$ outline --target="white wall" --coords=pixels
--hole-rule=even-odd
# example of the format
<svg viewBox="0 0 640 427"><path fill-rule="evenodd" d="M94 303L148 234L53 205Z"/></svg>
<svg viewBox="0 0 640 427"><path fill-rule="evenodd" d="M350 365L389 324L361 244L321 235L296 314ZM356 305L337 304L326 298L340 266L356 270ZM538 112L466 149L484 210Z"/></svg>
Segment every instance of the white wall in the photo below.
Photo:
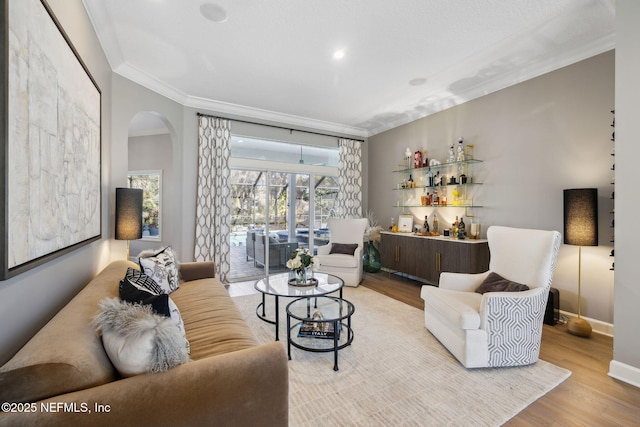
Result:
<svg viewBox="0 0 640 427"><path fill-rule="evenodd" d="M113 141L110 155L113 163L111 186L109 190L111 200L115 200L115 187L127 187L127 172L132 170L129 166L129 142L128 131L130 122L138 112L157 112L162 116L169 133L169 137L171 141L170 158L173 170L171 180L163 179L163 184L171 189L173 195L171 202L163 205L163 210L168 217L178 220L163 221L163 227L167 235L166 244L170 244L177 252L181 260L188 259L188 254L183 251L181 236L184 231L181 213L183 198L182 159L184 150L183 141L183 106L143 87L119 75L113 74L113 105L112 109L113 119ZM126 259L126 241L118 241L113 239L113 231L111 231L111 259ZM114 230L114 213L111 209L109 220L110 230ZM133 247L137 249L139 243L134 243ZM137 251L131 250L132 255L136 255Z"/></svg>
<svg viewBox="0 0 640 427"><path fill-rule="evenodd" d="M637 140L640 133L640 106L639 102L640 86L640 58L638 54L638 42L640 38L640 2L633 0L617 0L616 5L617 36L616 59L616 231L615 312L614 359L611 364L611 375L632 383L640 387L640 334L638 330L640 323L640 285L638 263L638 243L640 239L640 230L638 222L640 207L638 196L638 159L640 159L640 145Z"/></svg>
<svg viewBox="0 0 640 427"><path fill-rule="evenodd" d="M388 226L391 216L398 216L400 209L393 207L401 192L392 191L400 175L391 173L398 165L407 146L413 151L426 148L430 157L445 161L448 146L461 137L475 146L474 155L485 162L477 167L477 179L483 182L474 197L484 208L473 210L485 233L488 226L495 224L531 228L563 230L563 188L597 187L599 192L599 233L600 247L583 247L582 296L582 315L613 324L613 272L609 270L612 260L609 255L611 249L610 208L612 151L610 110L614 108L614 52L608 52L589 59L369 138L369 169L377 173L369 175L369 205L384 226ZM560 290L561 309L573 313L577 312L577 246L562 246L553 285ZM449 223L464 212L454 208L437 209L439 217ZM421 224L425 213L431 214L432 208L417 208L412 211Z"/></svg>
<svg viewBox="0 0 640 427"><path fill-rule="evenodd" d="M108 213L110 208L109 191L110 169L111 161L109 156L111 136L111 71L80 0L47 0L50 6L84 62L89 69L101 90L102 94L102 231L103 239L83 247L34 269L6 281L0 282L0 364L4 363L99 271L105 266L109 259L108 230Z"/></svg>
<svg viewBox="0 0 640 427"><path fill-rule="evenodd" d="M130 254L134 257L145 249L156 249L167 246L174 246L177 239L174 227L170 226L176 223L175 194L177 189L172 155L173 147L171 136L167 133L154 135L130 137L128 146L129 150L128 157L129 171L159 170L162 172L161 183L161 229L159 241L139 240L131 241ZM165 231L165 224L168 226Z"/></svg>

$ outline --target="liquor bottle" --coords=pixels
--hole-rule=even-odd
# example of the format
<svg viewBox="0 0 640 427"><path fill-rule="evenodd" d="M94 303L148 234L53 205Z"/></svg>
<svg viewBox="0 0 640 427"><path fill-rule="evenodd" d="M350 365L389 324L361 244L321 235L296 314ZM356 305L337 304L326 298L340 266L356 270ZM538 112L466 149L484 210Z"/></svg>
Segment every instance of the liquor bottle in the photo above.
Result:
<svg viewBox="0 0 640 427"><path fill-rule="evenodd" d="M436 190L434 190L432 200L432 205L434 206L438 206L439 204L439 198L438 191Z"/></svg>
<svg viewBox="0 0 640 427"><path fill-rule="evenodd" d="M439 203L442 206L446 206L447 204L447 192L445 188L443 191L443 194L440 196Z"/></svg>
<svg viewBox="0 0 640 427"><path fill-rule="evenodd" d="M414 182L411 173L409 176L407 188L413 188L415 187L415 183Z"/></svg>
<svg viewBox="0 0 640 427"><path fill-rule="evenodd" d="M463 138L461 137L458 141L457 151L456 156L456 161L459 162L463 161L465 160L463 142Z"/></svg>
<svg viewBox="0 0 640 427"><path fill-rule="evenodd" d="M456 218L454 222L452 224L452 236L455 240L457 238L458 234L459 220L457 215Z"/></svg>
<svg viewBox="0 0 640 427"><path fill-rule="evenodd" d="M427 193L427 206L431 206L432 204L432 194L428 192Z"/></svg>
<svg viewBox="0 0 640 427"><path fill-rule="evenodd" d="M460 219L458 230L458 238L461 239L465 239L466 237L466 226L464 222L462 216Z"/></svg>
<svg viewBox="0 0 640 427"><path fill-rule="evenodd" d="M428 197L426 191L426 187L424 190L423 188L423 193L421 197L421 204L422 206L426 206L427 205Z"/></svg>
<svg viewBox="0 0 640 427"><path fill-rule="evenodd" d="M430 168L429 168L426 174L427 180L427 186L432 187L434 186L434 176Z"/></svg>
<svg viewBox="0 0 640 427"><path fill-rule="evenodd" d="M428 215L425 215L424 223L423 225L424 233L427 234L429 233L430 228L428 222Z"/></svg>
<svg viewBox="0 0 640 427"><path fill-rule="evenodd" d="M438 218L436 213L434 213L432 223L433 221L433 235L438 235L439 233L439 223Z"/></svg>
<svg viewBox="0 0 640 427"><path fill-rule="evenodd" d="M437 171L435 176L434 179L434 186L438 186L442 184L442 178L440 175L440 171Z"/></svg>

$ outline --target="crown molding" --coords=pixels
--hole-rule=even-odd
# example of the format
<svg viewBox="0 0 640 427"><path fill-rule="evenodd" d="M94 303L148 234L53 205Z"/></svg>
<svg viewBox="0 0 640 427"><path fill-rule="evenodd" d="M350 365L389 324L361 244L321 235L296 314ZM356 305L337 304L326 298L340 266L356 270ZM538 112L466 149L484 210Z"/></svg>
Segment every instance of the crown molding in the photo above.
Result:
<svg viewBox="0 0 640 427"><path fill-rule="evenodd" d="M127 63L122 63L114 72L150 90L168 98L186 107L190 107L232 116L238 116L255 120L279 123L297 127L333 133L340 135L359 137L368 137L369 133L367 129L329 122L283 113L218 101L189 95L170 85Z"/></svg>

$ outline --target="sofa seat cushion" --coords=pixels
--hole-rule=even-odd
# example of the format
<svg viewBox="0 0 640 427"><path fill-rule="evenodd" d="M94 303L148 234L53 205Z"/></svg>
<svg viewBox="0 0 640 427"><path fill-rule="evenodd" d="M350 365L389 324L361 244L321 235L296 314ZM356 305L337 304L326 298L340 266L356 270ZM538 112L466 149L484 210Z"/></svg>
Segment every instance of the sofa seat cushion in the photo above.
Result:
<svg viewBox="0 0 640 427"><path fill-rule="evenodd" d="M224 286L216 279L210 278L183 282L178 290L175 291L170 295L180 310L184 324L191 351L191 360L199 360L207 357L258 346L258 341L233 302Z"/></svg>
<svg viewBox="0 0 640 427"><path fill-rule="evenodd" d="M423 288L423 297L425 301L425 310L434 310L438 312L440 316L446 319L455 326L467 330L480 328L480 317L479 312L482 299L482 295L474 292L467 292L439 289L434 287L433 289L427 288Z"/></svg>
<svg viewBox="0 0 640 427"><path fill-rule="evenodd" d="M354 256L343 254L336 253L328 255L318 255L317 257L321 266L335 267L354 268L358 268L358 258Z"/></svg>

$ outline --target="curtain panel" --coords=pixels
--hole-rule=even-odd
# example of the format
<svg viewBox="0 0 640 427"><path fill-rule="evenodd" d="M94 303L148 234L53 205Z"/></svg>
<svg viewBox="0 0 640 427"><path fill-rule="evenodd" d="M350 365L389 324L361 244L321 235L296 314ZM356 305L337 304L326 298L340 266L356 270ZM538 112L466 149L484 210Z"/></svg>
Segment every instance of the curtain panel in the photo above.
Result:
<svg viewBox="0 0 640 427"><path fill-rule="evenodd" d="M199 157L198 170L195 241L194 256L195 261L207 261L211 260L215 261L216 275L223 283L227 283L230 270L230 245L229 241L231 212L229 201L230 187L229 183L230 171L229 165L230 153L230 148L229 144L231 135L229 120L211 117L199 116L198 143L198 153Z"/></svg>
<svg viewBox="0 0 640 427"><path fill-rule="evenodd" d="M339 186L337 198L339 215L344 218L362 218L362 164L361 141L340 138L338 141L338 146L339 150L338 181Z"/></svg>

